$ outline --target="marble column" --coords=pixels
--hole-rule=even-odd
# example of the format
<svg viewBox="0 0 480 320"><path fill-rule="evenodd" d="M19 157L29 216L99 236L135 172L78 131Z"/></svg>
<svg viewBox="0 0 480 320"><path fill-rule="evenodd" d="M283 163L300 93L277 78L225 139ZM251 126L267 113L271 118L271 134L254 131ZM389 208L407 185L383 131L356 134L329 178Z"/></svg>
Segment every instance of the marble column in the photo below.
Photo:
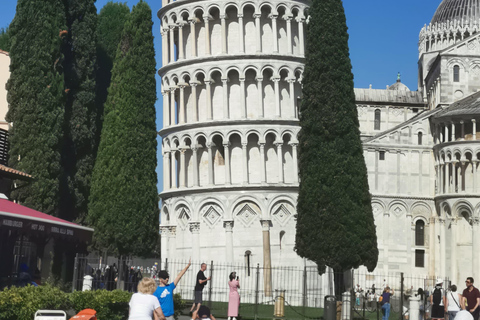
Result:
<svg viewBox="0 0 480 320"><path fill-rule="evenodd" d="M211 39L209 23L210 17L209 15L204 15L206 16L203 16L205 28L205 55L209 56L211 53Z"/></svg>
<svg viewBox="0 0 480 320"><path fill-rule="evenodd" d="M169 246L169 227L167 226L160 226L161 238L161 248L162 260L166 259L164 258L169 258L169 254L168 250Z"/></svg>
<svg viewBox="0 0 480 320"><path fill-rule="evenodd" d="M465 177L466 169L466 161L460 161L461 167L460 165L461 175L460 190L463 194L465 192L466 188L466 181Z"/></svg>
<svg viewBox="0 0 480 320"><path fill-rule="evenodd" d="M275 144L277 148L278 167L278 183L282 183L284 182L283 167L283 155L282 148L283 142L276 142Z"/></svg>
<svg viewBox="0 0 480 320"><path fill-rule="evenodd" d="M169 26L170 30L169 32L170 34L170 46L169 44L170 53L169 62L175 62L175 52L174 39L175 25L171 25Z"/></svg>
<svg viewBox="0 0 480 320"><path fill-rule="evenodd" d="M186 175L185 158L185 154L186 150L185 148L181 148L180 151L180 171L179 175L180 183L179 181L180 188L185 188Z"/></svg>
<svg viewBox="0 0 480 320"><path fill-rule="evenodd" d="M295 99L295 95L294 84L296 79L294 78L288 78L287 81L289 84L289 90L290 102L290 106L292 110L292 114L295 119L296 116L296 110Z"/></svg>
<svg viewBox="0 0 480 320"><path fill-rule="evenodd" d="M440 235L440 274L445 276L446 272L446 248L445 227L446 229L445 219L441 218L439 219Z"/></svg>
<svg viewBox="0 0 480 320"><path fill-rule="evenodd" d="M207 116L207 120L211 120L213 119L212 114L212 103L211 88L211 84L214 83L213 80L204 80L204 82L206 86L206 98Z"/></svg>
<svg viewBox="0 0 480 320"><path fill-rule="evenodd" d="M291 25L292 17L290 16L286 16L288 17L285 17L287 28L287 54L292 54L292 30Z"/></svg>
<svg viewBox="0 0 480 320"><path fill-rule="evenodd" d="M274 53L278 53L279 52L278 47L278 38L277 19L277 15L272 14L268 17L272 20L272 24L273 42L273 51Z"/></svg>
<svg viewBox="0 0 480 320"><path fill-rule="evenodd" d="M221 29L222 47L222 54L227 54L227 39L226 20L226 15L224 14L222 15L220 15L221 23Z"/></svg>
<svg viewBox="0 0 480 320"><path fill-rule="evenodd" d="M275 102L276 112L275 116L280 119L281 115L280 96L279 83L280 79L281 78L273 76L271 80L274 82L274 90Z"/></svg>
<svg viewBox="0 0 480 320"><path fill-rule="evenodd" d="M185 105L184 90L187 85L188 84L182 83L184 84L179 84L179 88L180 92L179 91L180 100L178 108L179 110L179 124L184 124L185 122Z"/></svg>
<svg viewBox="0 0 480 320"><path fill-rule="evenodd" d="M264 118L264 114L263 95L263 78L259 77L256 78L257 84L258 102L259 109L260 111L259 118Z"/></svg>
<svg viewBox="0 0 480 320"><path fill-rule="evenodd" d="M245 119L247 116L246 109L246 105L245 82L245 78L241 78L239 79L240 83L240 97L241 115L242 119Z"/></svg>
<svg viewBox="0 0 480 320"><path fill-rule="evenodd" d="M190 148L192 148L192 155L193 161L192 159L193 167L193 185L194 187L198 187L199 185L198 166L198 156L197 152L198 148L196 145L194 145Z"/></svg>
<svg viewBox="0 0 480 320"><path fill-rule="evenodd" d="M229 112L228 85L228 78L223 78L221 79L222 83L223 99L223 114L224 112L223 118L225 119L229 119Z"/></svg>
<svg viewBox="0 0 480 320"><path fill-rule="evenodd" d="M169 171L171 166L170 165L170 152L168 151L164 151L163 154L163 162L164 160L163 167L163 188L165 191L170 189L170 176Z"/></svg>
<svg viewBox="0 0 480 320"><path fill-rule="evenodd" d="M271 256L270 237L269 228L270 230L271 220L261 220L262 229L263 237L263 264L264 270L263 268L264 274L263 273L264 281L264 296L268 297L272 297L272 287L271 264Z"/></svg>
<svg viewBox="0 0 480 320"><path fill-rule="evenodd" d="M451 180L452 172L451 163L447 161L446 164L447 168L446 177L446 193L451 193Z"/></svg>
<svg viewBox="0 0 480 320"><path fill-rule="evenodd" d="M247 142L242 142L242 155L243 179L243 184L248 184L248 171L247 146Z"/></svg>
<svg viewBox="0 0 480 320"><path fill-rule="evenodd" d="M169 248L168 250L169 254L173 256L173 254L176 250L176 226L169 226L169 240L168 242Z"/></svg>
<svg viewBox="0 0 480 320"><path fill-rule="evenodd" d="M190 23L191 44L192 48L192 56L193 58L197 56L196 43L197 39L196 38L196 33L195 20L191 20Z"/></svg>
<svg viewBox="0 0 480 320"><path fill-rule="evenodd" d="M162 51L162 66L166 66L168 63L168 51L169 53L168 46L168 31L165 31L165 29L161 29L162 45L163 50Z"/></svg>
<svg viewBox="0 0 480 320"><path fill-rule="evenodd" d="M230 164L230 152L229 147L230 143L228 142L224 142L223 145L224 149L225 165L225 183L226 185L230 185L231 183Z"/></svg>
<svg viewBox="0 0 480 320"><path fill-rule="evenodd" d="M182 21L180 24L179 22L178 29L179 39L178 43L179 55L178 60L184 60L185 58L184 49L183 32L183 28L184 24Z"/></svg>
<svg viewBox="0 0 480 320"><path fill-rule="evenodd" d="M192 233L192 261L200 261L201 256L200 253L200 222L190 222L189 225L190 232Z"/></svg>
<svg viewBox="0 0 480 320"><path fill-rule="evenodd" d="M264 184L266 183L266 171L265 152L265 142L260 142L259 144L260 154L261 172L261 183Z"/></svg>
<svg viewBox="0 0 480 320"><path fill-rule="evenodd" d="M230 264L234 262L233 245L233 233L234 221L232 220L225 220L223 224L225 229L226 241L225 240L226 256L226 262Z"/></svg>
<svg viewBox="0 0 480 320"><path fill-rule="evenodd" d="M244 31L243 18L243 14L238 14L237 17L238 17L239 31L239 39L240 49L240 53L244 53L245 51L245 46Z"/></svg>
<svg viewBox="0 0 480 320"><path fill-rule="evenodd" d="M462 120L460 121L461 127L461 140L465 140L465 130L464 121Z"/></svg>
<svg viewBox="0 0 480 320"><path fill-rule="evenodd" d="M436 245L435 244L437 237L436 238L435 225L435 217L431 217L430 219L429 230L429 261L429 276L434 277L435 275L435 249Z"/></svg>
<svg viewBox="0 0 480 320"><path fill-rule="evenodd" d="M262 52L262 48L261 29L261 24L260 17L261 19L261 14L254 14L253 16L255 20L256 34L256 51L257 53L261 53Z"/></svg>
<svg viewBox="0 0 480 320"><path fill-rule="evenodd" d="M477 120L473 119L471 120L473 125L472 134L472 140L476 140L476 121Z"/></svg>
<svg viewBox="0 0 480 320"><path fill-rule="evenodd" d="M213 160L214 162L213 156L213 152L212 147L215 145L211 142L208 142L207 144L208 156L208 182L209 186L212 186L214 183L213 176L214 174L213 169L214 171L213 164Z"/></svg>
<svg viewBox="0 0 480 320"><path fill-rule="evenodd" d="M473 188L472 193L476 193L477 191L477 166L478 160L474 160L472 161L473 171Z"/></svg>
<svg viewBox="0 0 480 320"><path fill-rule="evenodd" d="M163 99L163 126L168 128L169 124L170 117L169 112L170 107L169 98L169 92L168 90L164 90L160 93L162 93Z"/></svg>
<svg viewBox="0 0 480 320"><path fill-rule="evenodd" d="M172 150L171 153L171 172L170 170L171 176L171 187L172 189L176 189L177 187L177 174L176 161L175 156L176 150Z"/></svg>
<svg viewBox="0 0 480 320"><path fill-rule="evenodd" d="M170 86L170 125L172 126L176 124L176 120L175 95L175 91L177 88L176 86L172 86L171 88Z"/></svg>
<svg viewBox="0 0 480 320"><path fill-rule="evenodd" d="M292 142L288 143L291 145L292 149L293 170L293 175L294 181L293 181L295 184L299 182L298 171L298 164L297 151L297 147L298 143Z"/></svg>
<svg viewBox="0 0 480 320"><path fill-rule="evenodd" d="M451 264L450 269L451 279L452 283L457 283L457 268L457 234L457 220L454 216L450 222L451 233L450 246L450 254Z"/></svg>
<svg viewBox="0 0 480 320"><path fill-rule="evenodd" d="M303 18L298 18L297 21L298 21L299 39L299 52L301 56L304 56L305 52L304 35L304 25L305 19Z"/></svg>
<svg viewBox="0 0 480 320"><path fill-rule="evenodd" d="M451 122L451 141L455 141L455 123L453 122Z"/></svg>
<svg viewBox="0 0 480 320"><path fill-rule="evenodd" d="M190 81L191 90L192 102L192 120L193 122L197 122L198 120L198 109L196 88L199 83L198 81Z"/></svg>

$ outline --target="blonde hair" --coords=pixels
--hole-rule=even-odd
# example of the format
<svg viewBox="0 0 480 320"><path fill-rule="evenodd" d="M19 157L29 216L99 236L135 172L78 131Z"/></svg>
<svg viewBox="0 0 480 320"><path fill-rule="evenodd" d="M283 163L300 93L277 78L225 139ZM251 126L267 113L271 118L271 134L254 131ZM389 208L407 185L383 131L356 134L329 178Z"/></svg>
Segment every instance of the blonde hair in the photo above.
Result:
<svg viewBox="0 0 480 320"><path fill-rule="evenodd" d="M142 278L142 279L138 285L138 292L145 294L153 294L155 291L157 287L155 280L151 278Z"/></svg>

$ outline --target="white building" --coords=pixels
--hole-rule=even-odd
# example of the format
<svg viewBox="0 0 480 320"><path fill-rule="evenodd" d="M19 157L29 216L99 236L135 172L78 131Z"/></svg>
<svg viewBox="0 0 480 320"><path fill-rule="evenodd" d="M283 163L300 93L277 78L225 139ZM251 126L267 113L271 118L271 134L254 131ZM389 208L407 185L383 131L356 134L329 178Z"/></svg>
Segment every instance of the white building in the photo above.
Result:
<svg viewBox="0 0 480 320"><path fill-rule="evenodd" d="M298 189L297 150L298 118L304 57L304 30L308 3L304 1L164 1L158 15L162 22L163 66L160 70L164 108L164 126L160 133L163 139L164 189L162 193L161 230L163 255L171 259L217 260L278 265L300 265L304 263L293 251L295 236L295 206ZM430 24L421 29L419 47L419 90L411 91L399 80L386 89L355 89L362 136L380 252L377 270L435 276L447 276L455 282L469 275L480 277L480 200L477 168L480 158L480 135L477 142L476 118L480 118L480 35L480 0L444 0L439 6Z"/></svg>

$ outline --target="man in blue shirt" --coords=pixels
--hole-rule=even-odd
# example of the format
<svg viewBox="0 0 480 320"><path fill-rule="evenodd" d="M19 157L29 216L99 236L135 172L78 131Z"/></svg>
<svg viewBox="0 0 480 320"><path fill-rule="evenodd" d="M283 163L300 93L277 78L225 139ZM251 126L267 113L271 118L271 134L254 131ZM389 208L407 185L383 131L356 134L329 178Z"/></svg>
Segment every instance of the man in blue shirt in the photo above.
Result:
<svg viewBox="0 0 480 320"><path fill-rule="evenodd" d="M189 261L188 265L180 272L172 283L168 284L169 276L168 272L166 270L162 270L158 272L159 285L153 295L156 296L160 303L163 312L167 320L174 320L174 311L173 292L182 277L188 269L191 264L191 261Z"/></svg>

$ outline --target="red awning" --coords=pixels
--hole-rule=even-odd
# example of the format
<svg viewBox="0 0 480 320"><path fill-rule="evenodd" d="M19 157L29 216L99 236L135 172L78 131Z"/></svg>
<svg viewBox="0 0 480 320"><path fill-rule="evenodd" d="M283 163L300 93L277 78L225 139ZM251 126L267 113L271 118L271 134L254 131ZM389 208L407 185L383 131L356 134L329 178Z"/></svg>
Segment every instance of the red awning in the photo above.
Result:
<svg viewBox="0 0 480 320"><path fill-rule="evenodd" d="M76 224L23 206L6 199L0 198L0 229L9 229L21 231L31 234L41 234L73 240L90 243L92 238L93 229Z"/></svg>

